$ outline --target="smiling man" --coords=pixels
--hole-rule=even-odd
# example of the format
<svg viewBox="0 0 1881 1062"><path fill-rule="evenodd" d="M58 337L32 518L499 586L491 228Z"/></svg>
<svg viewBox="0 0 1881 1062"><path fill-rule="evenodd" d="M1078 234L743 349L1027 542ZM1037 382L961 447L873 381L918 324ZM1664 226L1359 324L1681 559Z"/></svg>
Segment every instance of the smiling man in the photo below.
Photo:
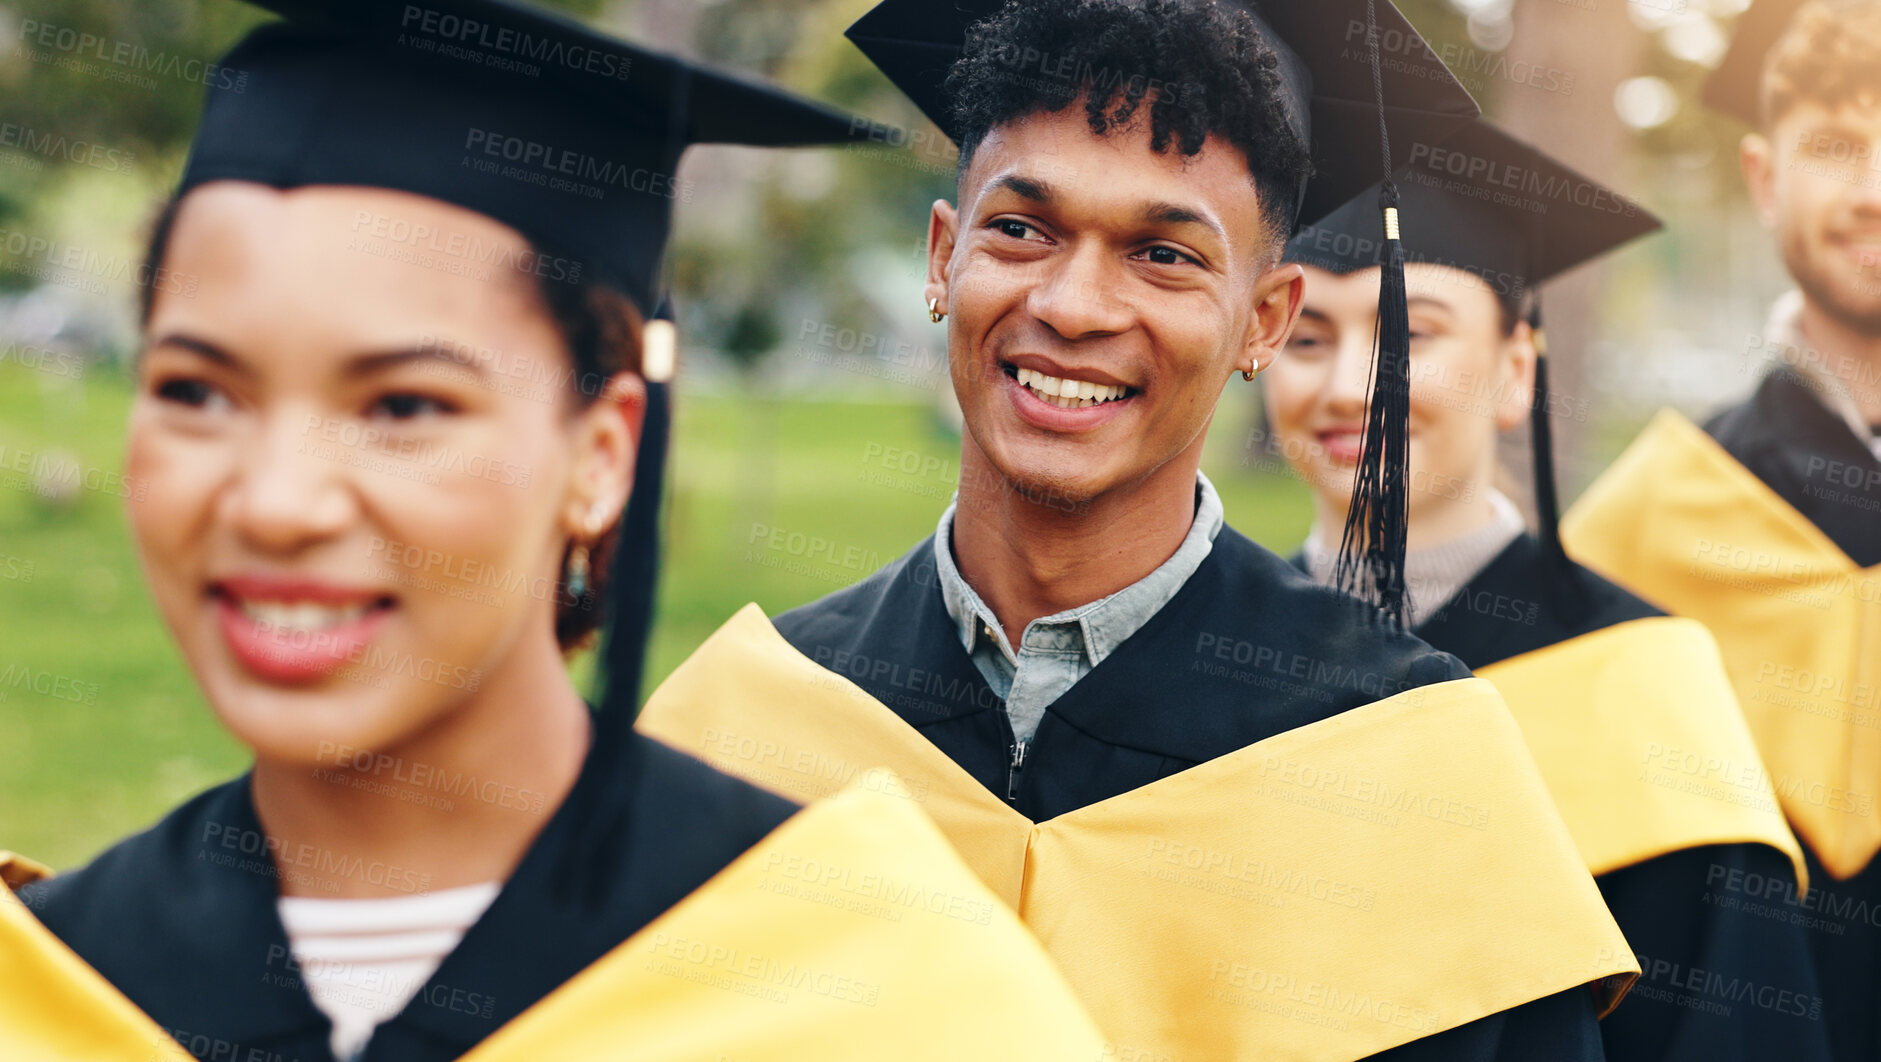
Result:
<svg viewBox="0 0 1881 1062"><path fill-rule="evenodd" d="M1808 855L1809 890L1778 889L1778 912L1807 926L1836 1059L1881 1058L1881 864L1881 721L1876 712L1881 676L1881 304L1881 3L1762 0L1741 16L1730 51L1706 87L1706 102L1756 128L1742 140L1740 159L1751 199L1795 287L1777 299L1762 330L1750 336L1738 364L1766 372L1752 395L1700 425L1664 410L1569 513L1562 532L1576 559L1672 613L1701 620L1714 631L1783 810Z"/></svg>
<svg viewBox="0 0 1881 1062"><path fill-rule="evenodd" d="M849 33L961 146L957 204L935 202L929 218L929 314L947 320L950 372L965 418L959 490L932 537L862 583L769 622L754 606L737 615L650 699L641 728L776 791L813 796L886 765L881 784L925 805L979 872L1037 932L1124 1058L1599 1059L1595 1015L1635 969L1499 698L1454 660L1395 629L1362 601L1317 586L1224 524L1221 500L1198 464L1223 386L1278 357L1300 308L1302 272L1279 258L1297 219L1323 213L1378 178L1378 75L1387 126L1400 143L1455 127L1475 109L1392 6L1379 2L1375 52L1364 3L1243 6L1199 0L1016 0L999 7L888 0ZM828 868L835 888L867 898L895 890Z"/></svg>

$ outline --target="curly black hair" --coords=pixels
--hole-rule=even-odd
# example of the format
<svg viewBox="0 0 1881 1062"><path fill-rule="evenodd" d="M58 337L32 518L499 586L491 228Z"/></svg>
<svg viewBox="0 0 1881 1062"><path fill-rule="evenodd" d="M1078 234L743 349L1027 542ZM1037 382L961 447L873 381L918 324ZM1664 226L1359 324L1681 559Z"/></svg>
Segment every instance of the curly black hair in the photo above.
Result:
<svg viewBox="0 0 1881 1062"><path fill-rule="evenodd" d="M993 128L1038 113L1057 113L1082 98L1092 132L1101 136L1128 128L1147 99L1152 149L1161 153L1173 142L1182 155L1197 155L1210 133L1221 136L1245 155L1273 240L1284 240L1295 226L1299 191L1313 170L1308 147L1288 124L1282 100L1278 57L1246 10L1221 0L1009 0L1001 10L969 29L965 52L947 77L964 175L977 146Z"/></svg>

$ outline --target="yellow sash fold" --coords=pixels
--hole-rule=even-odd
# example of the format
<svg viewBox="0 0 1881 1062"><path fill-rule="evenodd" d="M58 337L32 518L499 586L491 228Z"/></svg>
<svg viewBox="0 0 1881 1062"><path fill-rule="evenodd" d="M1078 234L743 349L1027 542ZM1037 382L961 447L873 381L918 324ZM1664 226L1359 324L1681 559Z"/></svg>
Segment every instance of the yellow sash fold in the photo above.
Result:
<svg viewBox="0 0 1881 1062"><path fill-rule="evenodd" d="M1714 844L1762 843L1785 853L1794 863L1799 883L1807 881L1802 849L1786 824L1736 700L1714 639L1701 623L1677 617L1650 617L1619 624L1478 669L1502 694L1534 755L1563 819L1591 873L1597 876L1679 850Z"/></svg>
<svg viewBox="0 0 1881 1062"><path fill-rule="evenodd" d="M1881 781L1881 566L1861 569L1811 523L1690 421L1671 410L1661 412L1563 519L1563 538L1576 559L1675 614L1702 621L1714 635L1777 797L1796 832L1834 877L1845 879L1863 870L1881 847L1881 816L1875 805ZM1703 768L1700 778L1709 783L1748 784L1739 764Z"/></svg>
<svg viewBox="0 0 1881 1062"><path fill-rule="evenodd" d="M465 1062L738 1062L877 1062L885 1058L924 1060L1005 1059L1100 1062L1105 1042L1035 939L958 858L939 831L906 799L856 788L797 814L677 905L464 1055ZM0 1058L15 1062L190 1062L173 1041L16 903L0 902Z"/></svg>
<svg viewBox="0 0 1881 1062"><path fill-rule="evenodd" d="M1031 926L1124 1057L1200 1060L1239 1058L1347 1062L1582 984L1601 982L1604 1005L1616 1003L1638 969L1552 805L1520 733L1489 683L1472 679L1421 688L1280 735L1109 800L1036 824L1014 812L879 701L797 652L753 604L736 614L654 693L638 722L645 734L797 800L815 798L848 782L901 787L927 810L994 890Z"/></svg>
<svg viewBox="0 0 1881 1062"><path fill-rule="evenodd" d="M11 1062L194 1062L176 1041L35 919L8 889L0 889L0 1057Z"/></svg>
<svg viewBox="0 0 1881 1062"><path fill-rule="evenodd" d="M50 868L29 858L4 849L0 849L0 885L8 889L16 890L41 879L51 876Z"/></svg>

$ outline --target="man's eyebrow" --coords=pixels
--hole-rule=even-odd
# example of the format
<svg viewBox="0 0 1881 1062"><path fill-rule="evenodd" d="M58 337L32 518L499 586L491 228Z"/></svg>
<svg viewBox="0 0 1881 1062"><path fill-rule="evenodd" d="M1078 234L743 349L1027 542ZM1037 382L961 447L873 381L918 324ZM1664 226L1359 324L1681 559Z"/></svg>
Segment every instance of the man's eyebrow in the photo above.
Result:
<svg viewBox="0 0 1881 1062"><path fill-rule="evenodd" d="M1036 202L1049 202L1053 197L1053 188L1048 182L1015 175L1006 175L995 179L994 185L1012 192L1020 197Z"/></svg>
<svg viewBox="0 0 1881 1062"><path fill-rule="evenodd" d="M1225 234L1219 224L1212 218L1196 209L1171 202L1159 201L1147 205L1142 212L1143 219L1149 222L1172 225L1186 224L1197 225L1207 228L1217 236L1225 239Z"/></svg>

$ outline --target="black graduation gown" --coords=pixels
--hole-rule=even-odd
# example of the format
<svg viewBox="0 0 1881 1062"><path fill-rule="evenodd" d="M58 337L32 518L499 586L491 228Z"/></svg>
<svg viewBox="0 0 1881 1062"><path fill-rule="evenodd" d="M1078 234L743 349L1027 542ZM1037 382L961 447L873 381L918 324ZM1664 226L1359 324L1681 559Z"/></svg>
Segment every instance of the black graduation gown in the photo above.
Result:
<svg viewBox="0 0 1881 1062"><path fill-rule="evenodd" d="M1469 676L1466 667L1413 637L1381 627L1358 601L1318 586L1268 551L1224 526L1206 559L1172 600L1080 682L1047 708L1020 768L1013 765L1016 744L1005 709L969 657L938 590L931 537L865 581L775 618L776 630L806 657L854 682L901 717L986 787L1031 820L1042 821L1129 791L1281 733L1420 686ZM1397 1062L1445 1059L1457 1062L1542 1062L1601 1059L1594 995L1578 987L1374 1055ZM1221 658L1272 677L1258 713L1249 712L1249 685L1219 677Z"/></svg>
<svg viewBox="0 0 1881 1062"><path fill-rule="evenodd" d="M600 727L576 783L489 907L402 1012L378 1027L361 1056L364 1062L427 1062L457 1058L696 889L797 810L796 806L640 736ZM329 1023L300 981L276 907L278 893L245 776L196 796L149 830L117 844L84 869L28 886L20 896L40 921L198 1058L247 1062L331 1062Z"/></svg>
<svg viewBox="0 0 1881 1062"><path fill-rule="evenodd" d="M1749 399L1714 416L1703 428L1727 452L1824 533L1860 567L1881 563L1881 463L1840 417L1831 412L1801 375L1781 366L1766 376Z"/></svg>
<svg viewBox="0 0 1881 1062"><path fill-rule="evenodd" d="M1860 567L1881 563L1881 463L1793 370L1779 367L1767 375L1749 399L1716 415L1704 425L1706 432L1728 453L1825 534ZM1808 917L1817 978L1825 997L1831 1039L1837 1059L1881 1059L1881 889L1881 858L1845 882L1833 879L1805 845L1813 896L1788 908Z"/></svg>
<svg viewBox="0 0 1881 1062"><path fill-rule="evenodd" d="M1806 1060L1830 1058L1819 1006L1820 988L1810 962L1808 931L1785 917L1717 907L1714 900L1727 894L1716 883L1733 879L1790 883L1793 894L1794 872L1787 856L1763 844L1732 844L1686 849L1606 873L1596 879L1610 910L1642 963L1642 978L1619 1008L1601 1023L1607 1056L1613 1062L1720 1062L1767 1059ZM1618 624L1663 613L1625 590L1576 564L1581 600L1567 601L1536 536L1524 534L1502 551L1466 585L1414 628L1419 637L1477 669ZM1690 986L1709 982L1697 971L1742 979L1791 993L1791 999L1770 998L1767 1006L1710 997ZM1697 998L1713 1006L1696 1008L1679 1001ZM1816 867L1810 868L1814 883L1829 882Z"/></svg>

